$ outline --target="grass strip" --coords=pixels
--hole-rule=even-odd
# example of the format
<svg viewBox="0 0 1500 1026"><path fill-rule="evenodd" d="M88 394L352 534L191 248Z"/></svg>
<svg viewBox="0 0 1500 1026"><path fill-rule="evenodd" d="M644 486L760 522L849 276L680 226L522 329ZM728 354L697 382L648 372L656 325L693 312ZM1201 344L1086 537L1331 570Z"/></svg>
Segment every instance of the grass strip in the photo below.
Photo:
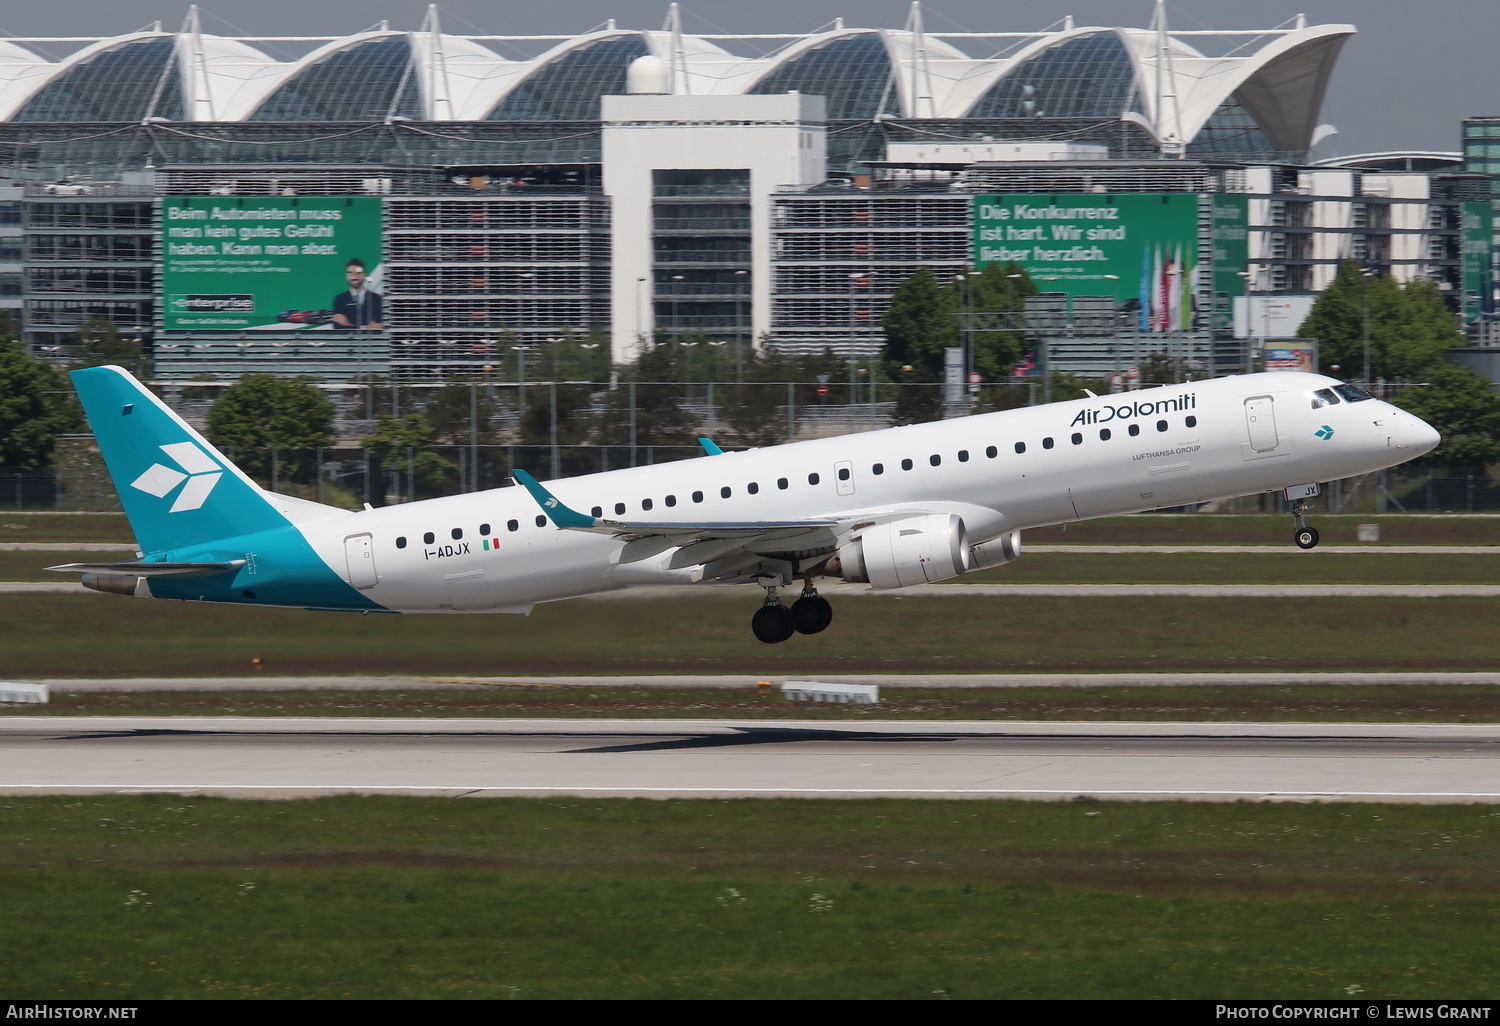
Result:
<svg viewBox="0 0 1500 1026"><path fill-rule="evenodd" d="M1303 685L965 688L882 688L878 706L855 706L784 701L774 690L762 697L748 679L742 689L700 689L496 686L473 689L354 690L53 692L49 704L0 706L0 716L193 716L491 718L711 718L761 720L1007 720L1251 722L1500 723L1500 685Z"/></svg>
<svg viewBox="0 0 1500 1026"><path fill-rule="evenodd" d="M827 632L770 647L754 640L747 623L759 599L744 593L711 592L655 598L612 598L543 604L530 616L370 616L142 600L90 594L0 595L0 673L14 679L111 676L250 676L259 657L266 673L280 675L435 675L744 673L753 679L835 673L1494 670L1500 642L1496 600L1481 598L1368 598L1014 597L967 595L957 586L952 597L852 597L835 602L835 622Z"/></svg>
<svg viewBox="0 0 1500 1026"><path fill-rule="evenodd" d="M1492 944L1500 912L1500 813L1492 806L1385 806L917 801L329 798L307 801L255 802L160 796L0 799L0 883L8 897L0 926L0 989L13 999L84 998L1125 998L1494 999L1500 991Z"/></svg>

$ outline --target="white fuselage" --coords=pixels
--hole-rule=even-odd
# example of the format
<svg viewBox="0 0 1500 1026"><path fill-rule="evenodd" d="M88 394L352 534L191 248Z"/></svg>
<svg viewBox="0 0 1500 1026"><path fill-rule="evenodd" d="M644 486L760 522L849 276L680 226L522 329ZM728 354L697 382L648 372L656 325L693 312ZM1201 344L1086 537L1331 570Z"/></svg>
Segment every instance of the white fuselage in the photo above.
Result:
<svg viewBox="0 0 1500 1026"><path fill-rule="evenodd" d="M969 543L979 543L1011 531L1217 499L1368 473L1413 459L1435 446L1437 434L1421 420L1375 398L1314 408L1311 394L1338 383L1321 375L1281 372L1212 380L615 471L553 482L548 487L561 502L582 513L639 523L766 522L903 510L961 515ZM701 583L701 567L668 568L672 550L635 562L618 562L624 542L605 535L557 529L525 488L506 488L381 508L300 524L299 529L326 563L382 608L406 612L523 612L534 604L636 585Z"/></svg>

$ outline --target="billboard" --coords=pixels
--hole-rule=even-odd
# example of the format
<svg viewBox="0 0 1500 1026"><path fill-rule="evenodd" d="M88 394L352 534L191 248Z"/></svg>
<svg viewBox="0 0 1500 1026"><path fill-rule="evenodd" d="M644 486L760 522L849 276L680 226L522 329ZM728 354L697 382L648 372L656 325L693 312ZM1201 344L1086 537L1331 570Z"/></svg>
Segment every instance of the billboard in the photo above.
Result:
<svg viewBox="0 0 1500 1026"><path fill-rule="evenodd" d="M379 197L208 197L164 197L161 228L163 330L190 332L225 330L380 330L385 327L382 283L382 206Z"/></svg>
<svg viewBox="0 0 1500 1026"><path fill-rule="evenodd" d="M1243 293L1247 247L1248 201L1244 196L1211 196L1214 243L1211 263L1200 262L1199 239L1200 195L1191 193L1142 193L1113 195L988 194L974 196L974 259L976 266L1013 261L1026 269L1042 291L1114 299L1117 313L1144 332L1163 332L1232 324L1232 297ZM1214 296L1211 310L1194 311L1194 295L1207 292Z"/></svg>
<svg viewBox="0 0 1500 1026"><path fill-rule="evenodd" d="M1461 250L1462 282L1462 313L1464 322L1472 324L1480 320L1491 320L1496 316L1495 285L1492 279L1493 209L1489 202L1463 202L1462 207Z"/></svg>

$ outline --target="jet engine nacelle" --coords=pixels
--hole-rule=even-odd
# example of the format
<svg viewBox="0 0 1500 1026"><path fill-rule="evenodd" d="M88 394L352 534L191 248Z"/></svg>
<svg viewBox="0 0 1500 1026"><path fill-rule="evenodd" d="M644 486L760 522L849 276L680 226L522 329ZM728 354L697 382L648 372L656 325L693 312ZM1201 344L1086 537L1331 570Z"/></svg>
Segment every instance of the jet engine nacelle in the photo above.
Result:
<svg viewBox="0 0 1500 1026"><path fill-rule="evenodd" d="M970 550L971 569L975 570L988 569L1009 563L1019 558L1021 551L1021 532L1017 530L972 546Z"/></svg>
<svg viewBox="0 0 1500 1026"><path fill-rule="evenodd" d="M955 577L972 568L963 519L955 514L932 514L869 527L838 550L839 573L846 581L871 583L877 589L889 589L939 581Z"/></svg>

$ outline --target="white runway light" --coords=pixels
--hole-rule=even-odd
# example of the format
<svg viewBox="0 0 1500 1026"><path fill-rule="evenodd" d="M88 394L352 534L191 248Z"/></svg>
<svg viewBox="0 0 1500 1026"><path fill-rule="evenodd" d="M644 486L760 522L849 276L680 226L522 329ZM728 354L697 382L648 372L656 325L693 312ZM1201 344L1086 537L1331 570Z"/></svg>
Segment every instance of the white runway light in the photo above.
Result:
<svg viewBox="0 0 1500 1026"><path fill-rule="evenodd" d="M795 701L815 701L848 704L876 704L879 700L879 686L816 682L810 681L786 681L782 687L783 697Z"/></svg>

